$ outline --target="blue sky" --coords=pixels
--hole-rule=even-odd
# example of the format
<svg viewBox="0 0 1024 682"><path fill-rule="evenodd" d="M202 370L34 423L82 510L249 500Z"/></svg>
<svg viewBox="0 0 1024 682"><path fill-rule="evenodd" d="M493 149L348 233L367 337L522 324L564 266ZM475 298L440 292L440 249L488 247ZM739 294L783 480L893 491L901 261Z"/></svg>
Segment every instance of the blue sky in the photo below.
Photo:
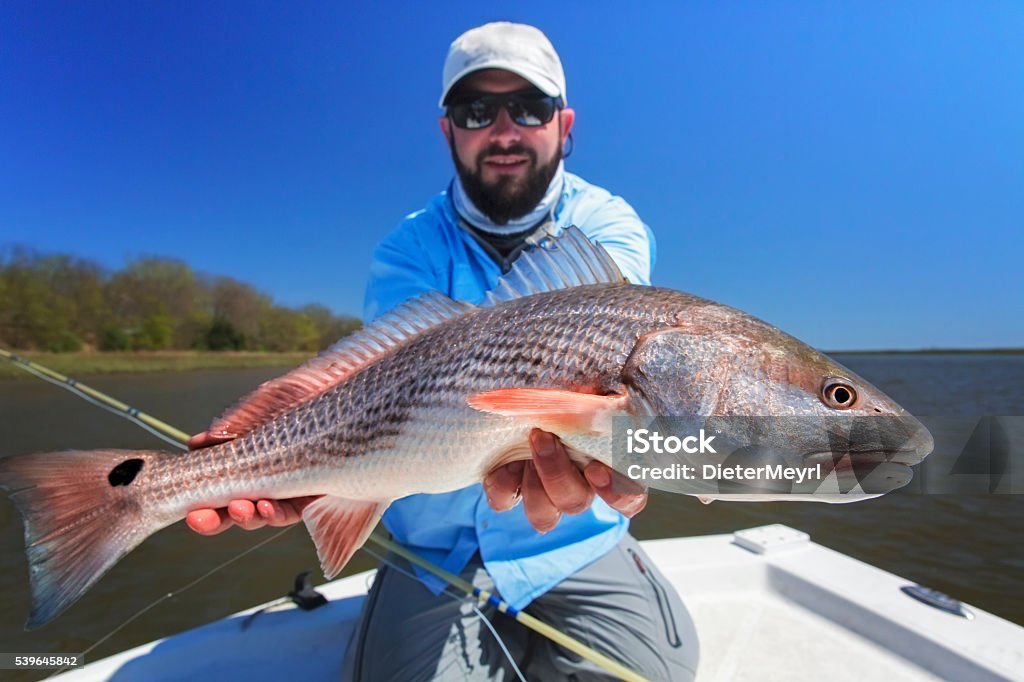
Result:
<svg viewBox="0 0 1024 682"><path fill-rule="evenodd" d="M533 23L550 35L566 66L568 102L577 110L575 149L567 168L625 197L656 232L660 248L654 283L699 294L744 309L819 347L830 349L1024 346L1024 75L1024 4L1017 2L642 3L635 10L620 2L517 2L500 11L491 3L467 3L19 2L0 2L0 245L20 243L48 252L71 252L119 269L130 258L152 254L182 259L198 270L243 279L287 305L321 302L340 313L359 314L369 255L378 239L447 184L453 170L436 122L441 68L448 45L461 31L488 20L508 19Z"/></svg>

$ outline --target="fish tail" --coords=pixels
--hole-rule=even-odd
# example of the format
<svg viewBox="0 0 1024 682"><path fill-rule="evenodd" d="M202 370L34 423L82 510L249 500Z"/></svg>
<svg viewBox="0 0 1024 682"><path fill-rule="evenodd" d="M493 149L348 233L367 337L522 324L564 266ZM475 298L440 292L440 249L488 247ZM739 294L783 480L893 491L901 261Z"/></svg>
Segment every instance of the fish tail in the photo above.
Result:
<svg viewBox="0 0 1024 682"><path fill-rule="evenodd" d="M150 535L174 520L163 520L151 513L143 513L140 474L161 459L173 456L166 453L119 450L98 450L45 453L0 459L0 488L7 489L23 520L32 596L32 610L25 629L32 629L48 622L73 603L115 563Z"/></svg>

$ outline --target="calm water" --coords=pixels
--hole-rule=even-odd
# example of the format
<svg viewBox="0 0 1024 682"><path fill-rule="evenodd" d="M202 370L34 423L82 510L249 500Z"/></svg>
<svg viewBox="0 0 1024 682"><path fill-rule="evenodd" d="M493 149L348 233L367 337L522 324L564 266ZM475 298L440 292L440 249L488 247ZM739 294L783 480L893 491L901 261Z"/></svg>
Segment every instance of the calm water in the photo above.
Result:
<svg viewBox="0 0 1024 682"><path fill-rule="evenodd" d="M807 531L815 541L939 590L1018 623L1024 623L1024 495L896 495L852 505L800 503L716 503L706 506L689 497L656 494L632 527L640 538L729 532L739 528L779 522ZM79 653L164 594L181 587L277 531L233 532L214 538L199 538L179 524L152 537L118 564L71 609L32 634L21 629L30 607L20 522L11 502L0 498L0 652ZM923 415L1024 415L1024 356L962 356L844 355L838 359L876 384L912 412ZM300 526L178 596L161 604L121 630L90 656L90 661L286 594L297 572L319 566L311 543ZM160 448L160 442L136 427L38 379L0 381L0 456L72 448ZM252 387L281 372L263 369L94 377L89 384L191 433L203 430L210 418ZM374 560L359 552L345 572L354 573L374 566Z"/></svg>

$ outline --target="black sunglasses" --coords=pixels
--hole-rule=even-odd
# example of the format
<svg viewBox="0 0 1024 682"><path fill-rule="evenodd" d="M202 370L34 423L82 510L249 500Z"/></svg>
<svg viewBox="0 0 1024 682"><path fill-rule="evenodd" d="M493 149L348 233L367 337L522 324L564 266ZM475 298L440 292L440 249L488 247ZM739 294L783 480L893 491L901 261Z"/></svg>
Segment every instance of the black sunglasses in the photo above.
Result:
<svg viewBox="0 0 1024 682"><path fill-rule="evenodd" d="M456 127L466 129L481 129L492 125L497 118L501 107L504 107L512 121L520 126L535 127L544 125L551 121L556 111L562 107L561 97L551 97L537 91L497 94L486 94L466 95L456 99L448 105L447 109L449 118Z"/></svg>

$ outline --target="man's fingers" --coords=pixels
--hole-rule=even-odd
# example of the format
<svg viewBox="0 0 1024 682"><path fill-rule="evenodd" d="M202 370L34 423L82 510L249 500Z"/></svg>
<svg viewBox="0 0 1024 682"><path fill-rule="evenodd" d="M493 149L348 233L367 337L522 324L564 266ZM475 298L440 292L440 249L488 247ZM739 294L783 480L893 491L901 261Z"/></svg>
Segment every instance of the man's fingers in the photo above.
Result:
<svg viewBox="0 0 1024 682"><path fill-rule="evenodd" d="M533 429L529 437L536 472L550 500L559 511L570 514L578 514L588 509L593 500L594 491L569 457L565 448L559 439L552 434L538 429Z"/></svg>
<svg viewBox="0 0 1024 682"><path fill-rule="evenodd" d="M197 533L204 535L216 535L235 524L228 516L225 510L211 509L201 509L190 512L186 517L186 522L190 529Z"/></svg>
<svg viewBox="0 0 1024 682"><path fill-rule="evenodd" d="M227 509L228 515L235 524L246 530L254 530L264 526L268 522L263 517L257 514L255 503L250 500L240 499L229 502Z"/></svg>
<svg viewBox="0 0 1024 682"><path fill-rule="evenodd" d="M584 474L597 493L605 502L628 518L632 517L641 511L646 505L648 497L646 490L634 481L622 475L599 462L593 460L584 470Z"/></svg>
<svg viewBox="0 0 1024 682"><path fill-rule="evenodd" d="M226 508L218 509L207 508L192 511L186 517L186 523L194 531L203 535L216 535L235 525L247 530L254 530L268 525L278 527L293 524L301 520L303 509L321 496L308 496L281 500L260 500L255 503L249 500L242 499L230 501Z"/></svg>
<svg viewBox="0 0 1024 682"><path fill-rule="evenodd" d="M525 461L516 461L496 469L486 476L482 483L488 502L493 509L498 512L508 511L517 505L522 500L521 493Z"/></svg>
<svg viewBox="0 0 1024 682"><path fill-rule="evenodd" d="M259 500L256 504L256 511L267 525L277 527L290 525L302 520L302 512L304 508L320 497L318 496L310 496L283 500Z"/></svg>
<svg viewBox="0 0 1024 682"><path fill-rule="evenodd" d="M525 515L532 526L540 533L546 533L555 528L560 520L561 513L550 500L533 464L528 462L525 467L522 484L522 495Z"/></svg>

